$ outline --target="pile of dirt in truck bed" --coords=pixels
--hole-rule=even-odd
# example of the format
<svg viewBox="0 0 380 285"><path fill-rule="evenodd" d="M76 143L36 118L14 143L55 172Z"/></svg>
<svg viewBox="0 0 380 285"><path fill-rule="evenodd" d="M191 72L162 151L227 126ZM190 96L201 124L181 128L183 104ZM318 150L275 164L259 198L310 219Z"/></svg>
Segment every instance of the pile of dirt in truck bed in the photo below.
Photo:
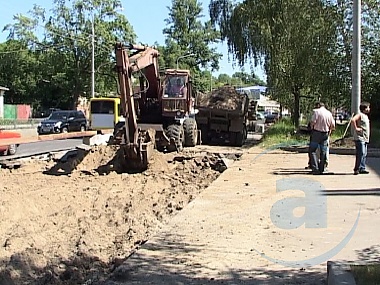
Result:
<svg viewBox="0 0 380 285"><path fill-rule="evenodd" d="M145 242L158 227L173 215L182 209L225 170L225 159L222 155L196 151L166 154L155 152L148 170L137 174L118 173L114 170L118 160L114 159L118 149L114 147L96 147L89 150L81 150L69 153L59 161L29 161L17 169L0 169L0 193L1 197L0 212L1 216L0 227L0 284L100 284L103 279L138 247Z"/></svg>
<svg viewBox="0 0 380 285"><path fill-rule="evenodd" d="M199 94L197 98L197 108L221 109L226 110L243 110L247 108L247 103L248 99L246 95L237 92L234 87L230 86L223 86L208 93L203 94Z"/></svg>

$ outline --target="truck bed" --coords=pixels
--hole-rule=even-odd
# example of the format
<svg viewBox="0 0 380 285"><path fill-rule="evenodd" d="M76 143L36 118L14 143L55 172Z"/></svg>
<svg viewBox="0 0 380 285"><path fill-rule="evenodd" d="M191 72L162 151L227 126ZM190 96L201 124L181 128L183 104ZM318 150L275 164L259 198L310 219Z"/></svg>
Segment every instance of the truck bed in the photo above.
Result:
<svg viewBox="0 0 380 285"><path fill-rule="evenodd" d="M214 115L217 116L226 116L227 114L231 116L242 116L247 113L248 107L248 99L247 95L238 93L233 87L229 86L224 86L205 94L200 94L197 98L196 107L199 111L199 115L206 116Z"/></svg>
<svg viewBox="0 0 380 285"><path fill-rule="evenodd" d="M206 117L215 117L228 118L244 116L245 114L246 113L241 110L227 109L221 109L206 107L197 107L197 108L199 111L197 115L197 116Z"/></svg>

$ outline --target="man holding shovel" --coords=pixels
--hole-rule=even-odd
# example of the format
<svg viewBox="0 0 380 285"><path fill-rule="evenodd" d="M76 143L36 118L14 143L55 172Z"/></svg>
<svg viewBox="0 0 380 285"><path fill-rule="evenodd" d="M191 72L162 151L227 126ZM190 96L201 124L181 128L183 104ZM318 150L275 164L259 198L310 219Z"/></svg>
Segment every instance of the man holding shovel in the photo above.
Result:
<svg viewBox="0 0 380 285"><path fill-rule="evenodd" d="M354 169L354 175L362 174L366 174L370 173L366 170L366 165L367 149L369 141L370 133L370 122L368 116L370 109L370 104L367 102L362 102L359 107L360 112L353 117L351 121L354 131L354 137L356 152L356 157Z"/></svg>

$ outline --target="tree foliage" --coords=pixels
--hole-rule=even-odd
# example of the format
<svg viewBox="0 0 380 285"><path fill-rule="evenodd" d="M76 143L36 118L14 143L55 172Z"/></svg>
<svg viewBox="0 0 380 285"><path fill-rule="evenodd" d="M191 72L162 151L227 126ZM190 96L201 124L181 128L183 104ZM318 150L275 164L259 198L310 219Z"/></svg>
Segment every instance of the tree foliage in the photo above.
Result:
<svg viewBox="0 0 380 285"><path fill-rule="evenodd" d="M213 22L220 26L222 35L227 41L230 52L234 54L236 60L242 65L252 59L257 64L263 62L268 79L268 83L272 97L285 104L291 101L289 94L293 94L293 111L295 123L298 123L300 102L303 90L318 92L319 83L324 82L331 72L329 64L331 55L329 51L333 49L336 35L334 22L335 16L334 10L319 0L286 0L282 1L270 0L266 1L252 0L247 0L234 5L229 0L213 0L210 4L210 15ZM315 94L315 99L325 94Z"/></svg>
<svg viewBox="0 0 380 285"><path fill-rule="evenodd" d="M34 84L36 87L31 96L37 98L46 93L46 103L51 102L50 97L54 97L56 102L62 107L74 107L80 95L90 97L91 83L92 34L94 35L95 57L95 89L98 94L116 90L115 75L111 73L113 65L112 57L114 44L117 39L124 42L133 42L135 38L133 30L125 17L117 10L121 8L121 0L77 0L73 1L59 0L53 0L53 8L49 16L42 7L34 6L30 12L30 16L18 15L14 16L14 23L8 25L3 29L9 31L9 39L18 40L27 46L37 61L37 67ZM45 104L43 96L40 101ZM34 32L39 30L41 34ZM4 83L9 85L9 81Z"/></svg>
<svg viewBox="0 0 380 285"><path fill-rule="evenodd" d="M351 96L351 71L353 22L352 18L353 0L335 0L245 0L238 2L231 0L212 0L209 7L210 21L205 20L200 3L196 0L172 0L164 31L166 44L159 47L161 68L182 68L191 70L196 88L202 92L227 83L233 85L264 85L253 73L238 72L232 75L221 74L218 78L212 76L212 71L218 70L221 55L217 51L215 45L220 40L227 40L229 54L241 67L248 63L264 66L271 96L287 108L292 108L296 124L299 113L307 111L316 99L322 99L331 107L345 106L349 108ZM21 103L31 103L36 106L68 108L74 106L79 95L90 97L91 83L91 57L92 23L94 25L96 93L101 94L116 90L113 57L113 47L115 40L133 43L135 39L133 29L119 9L121 5L121 0L53 0L53 9L47 12L44 8L34 5L28 15L16 14L13 22L4 28L9 34L8 41L0 45L0 85L10 88L6 96L6 102ZM372 103L372 110L380 115L380 85L378 79L380 71L380 0L362 0L362 98Z"/></svg>
<svg viewBox="0 0 380 285"><path fill-rule="evenodd" d="M29 96L33 91L36 86L36 82L35 73L38 72L38 63L35 54L29 50L26 44L19 41L11 40L7 42L0 44L0 86L5 86L10 89L5 98L7 103L17 103L30 102Z"/></svg>
<svg viewBox="0 0 380 285"><path fill-rule="evenodd" d="M219 61L222 55L218 53L216 47L212 46L218 42L220 36L219 31L212 26L210 21L202 21L202 5L196 0L172 0L172 5L169 9L169 16L165 21L167 25L163 31L166 37L165 42L165 47L162 48L161 54L163 58L165 68L174 68L176 67L190 69L193 75L195 85L198 90L207 90L210 82L205 74L207 71L201 70L201 68L215 70L219 69Z"/></svg>

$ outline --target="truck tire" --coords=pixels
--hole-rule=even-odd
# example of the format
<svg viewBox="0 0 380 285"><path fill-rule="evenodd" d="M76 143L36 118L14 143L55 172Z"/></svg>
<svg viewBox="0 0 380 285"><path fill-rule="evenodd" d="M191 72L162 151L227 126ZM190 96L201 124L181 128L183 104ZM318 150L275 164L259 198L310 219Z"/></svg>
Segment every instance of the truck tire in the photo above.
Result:
<svg viewBox="0 0 380 285"><path fill-rule="evenodd" d="M244 126L242 131L241 132L237 132L235 135L235 140L234 145L239 147L243 146L247 137L247 130L246 126Z"/></svg>
<svg viewBox="0 0 380 285"><path fill-rule="evenodd" d="M235 146L240 147L244 144L244 136L243 131L236 133Z"/></svg>
<svg viewBox="0 0 380 285"><path fill-rule="evenodd" d="M169 151L178 151L178 152L182 151L183 147L184 139L184 130L182 125L174 124L167 126L166 133L167 137L172 141L173 140L174 141L174 145L170 144L167 149Z"/></svg>
<svg viewBox="0 0 380 285"><path fill-rule="evenodd" d="M201 144L208 144L209 142L208 132L208 128L207 125L200 125L201 135Z"/></svg>
<svg viewBox="0 0 380 285"><path fill-rule="evenodd" d="M11 155L12 155L16 154L17 150L17 146L16 144L12 144L10 145L9 145L8 149L6 153L6 154Z"/></svg>
<svg viewBox="0 0 380 285"><path fill-rule="evenodd" d="M185 146L188 147L194 147L197 143L198 139L198 135L197 124L194 118L189 118L185 120L183 124L185 139Z"/></svg>

